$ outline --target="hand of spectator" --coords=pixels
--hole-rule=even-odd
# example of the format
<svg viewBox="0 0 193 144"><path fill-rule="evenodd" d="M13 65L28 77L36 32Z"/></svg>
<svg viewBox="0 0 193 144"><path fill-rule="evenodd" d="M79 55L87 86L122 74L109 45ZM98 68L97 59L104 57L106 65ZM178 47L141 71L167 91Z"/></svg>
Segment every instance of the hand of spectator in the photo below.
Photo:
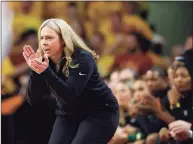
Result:
<svg viewBox="0 0 193 144"><path fill-rule="evenodd" d="M152 96L145 96L143 100L143 101L142 105L140 102L136 107L139 113L140 112L144 114L153 113L157 114L155 113L158 113L162 110L160 100L155 98Z"/></svg>
<svg viewBox="0 0 193 144"><path fill-rule="evenodd" d="M191 128L192 124L188 122L180 120L176 120L178 121L175 121L169 124L169 128L171 136L174 137L175 140L185 140L189 138L190 137L189 132L189 131Z"/></svg>
<svg viewBox="0 0 193 144"><path fill-rule="evenodd" d="M167 142L170 138L169 130L168 129L164 127L165 128L162 128L159 132L159 138L161 142Z"/></svg>
<svg viewBox="0 0 193 144"><path fill-rule="evenodd" d="M129 124L126 125L126 126L122 128L124 134L125 133L128 135L135 133L137 129L133 126Z"/></svg>
<svg viewBox="0 0 193 144"><path fill-rule="evenodd" d="M178 101L180 97L180 94L177 88L175 87L177 86L173 86L168 92L168 98L170 105L175 105Z"/></svg>

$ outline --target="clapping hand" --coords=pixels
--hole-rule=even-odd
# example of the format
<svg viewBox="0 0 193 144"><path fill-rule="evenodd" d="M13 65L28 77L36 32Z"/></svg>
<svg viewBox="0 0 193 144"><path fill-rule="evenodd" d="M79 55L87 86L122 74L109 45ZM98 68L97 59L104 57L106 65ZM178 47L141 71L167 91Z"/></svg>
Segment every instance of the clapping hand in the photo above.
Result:
<svg viewBox="0 0 193 144"><path fill-rule="evenodd" d="M24 52L23 50L23 55L27 63L31 69L35 71L35 72L39 74L46 70L46 69L49 65L49 61L47 56L45 54L42 59L42 57L38 49L36 53L35 53L31 46L27 45L26 44L23 48ZM44 61L41 60L44 58Z"/></svg>
<svg viewBox="0 0 193 144"><path fill-rule="evenodd" d="M175 121L169 124L169 127L168 125L170 132L171 136L174 137L175 140L185 140L189 138L190 138L189 132L188 132L191 128L192 124L188 122L180 120L176 120L178 121Z"/></svg>

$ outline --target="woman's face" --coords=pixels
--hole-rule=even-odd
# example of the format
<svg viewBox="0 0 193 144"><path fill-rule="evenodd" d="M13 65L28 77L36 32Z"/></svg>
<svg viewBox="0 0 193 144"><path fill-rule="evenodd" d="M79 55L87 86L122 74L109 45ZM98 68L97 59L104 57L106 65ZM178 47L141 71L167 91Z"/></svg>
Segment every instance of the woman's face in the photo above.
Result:
<svg viewBox="0 0 193 144"><path fill-rule="evenodd" d="M162 89L164 86L164 82L163 78L160 77L157 71L149 71L146 73L146 77L147 85L150 91L152 92Z"/></svg>
<svg viewBox="0 0 193 144"><path fill-rule="evenodd" d="M134 94L133 93L134 98L138 101L140 101L144 98L143 97L150 95L150 93L148 89L148 87L145 81L144 81L138 80L140 81L136 81L133 86Z"/></svg>
<svg viewBox="0 0 193 144"><path fill-rule="evenodd" d="M129 88L123 83L117 83L116 87L115 88L115 94L118 100L119 105L123 107L127 107L128 105L128 103L130 99L132 96L132 94Z"/></svg>
<svg viewBox="0 0 193 144"><path fill-rule="evenodd" d="M61 40L59 35L56 31L51 28L47 26L46 26L42 28L40 35L40 45L44 53L45 54L49 57L51 57L56 56L61 54L63 49L63 44L62 40Z"/></svg>
<svg viewBox="0 0 193 144"><path fill-rule="evenodd" d="M175 71L174 78L174 83L179 90L180 91L186 91L190 89L191 89L191 77L188 71L185 67L181 67L179 68Z"/></svg>

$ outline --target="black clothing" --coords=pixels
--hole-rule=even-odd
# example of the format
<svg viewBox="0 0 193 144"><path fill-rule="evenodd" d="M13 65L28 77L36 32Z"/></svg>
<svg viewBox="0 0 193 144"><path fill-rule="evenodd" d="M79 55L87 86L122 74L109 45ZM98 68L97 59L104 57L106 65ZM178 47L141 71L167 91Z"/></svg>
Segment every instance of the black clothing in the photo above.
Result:
<svg viewBox="0 0 193 144"><path fill-rule="evenodd" d="M72 57L72 65L80 65L76 68L69 68L69 75L67 78L63 73L63 69L66 62L65 58L62 59L60 64L58 72L55 65L50 59L50 65L45 71L40 74L38 74L32 71L30 77L29 83L27 91L27 99L31 105L35 105L39 104L44 99L55 99L57 103L52 103L52 107L56 110L57 119L54 125L53 131L51 136L50 143L57 144L63 143L68 144L68 140L64 139L70 135L73 140L81 140L85 144L84 142L88 142L88 144L96 143L101 144L108 141L113 135L118 125L118 103L112 92L108 86L104 82L100 77L97 68L96 64L91 54L84 50L80 49L76 49ZM94 141L94 135L98 136L97 141ZM90 127L86 127L86 123L90 123ZM67 135L65 132L65 130L71 131ZM72 123L67 119L73 119ZM79 144L83 144L80 141ZM107 115L103 113L108 113Z"/></svg>
<svg viewBox="0 0 193 144"><path fill-rule="evenodd" d="M102 110L94 112L89 116L82 119L83 118L79 118L72 116L67 115L61 116L57 116L57 118L54 125L53 130L51 137L49 141L49 144L107 144L109 141L113 136L116 130L118 124L118 120L119 116L118 113L114 112L105 111L105 108Z"/></svg>
<svg viewBox="0 0 193 144"><path fill-rule="evenodd" d="M31 73L27 92L27 96L28 100L32 105L36 103L41 102L39 101L47 96L45 95L50 95L51 92L54 93L57 103L61 111L60 115L61 114L66 115L64 114L77 115L87 115L94 110L99 108L107 104L112 104L112 109L118 109L118 104L116 99L113 95L110 89L100 77L99 73L98 73L96 64L93 59L91 55L87 52L83 50L77 49L74 56L73 64L79 64L78 68L69 68L69 76L65 77L61 69L58 74L54 68L55 67L49 67L43 72L40 75L34 72Z"/></svg>
<svg viewBox="0 0 193 144"><path fill-rule="evenodd" d="M166 99L165 100L165 104L168 106L170 106L166 108L170 114L174 116L176 120L182 120L186 121L191 122L193 117L192 108L192 99L193 95L192 94L192 90L189 91L181 93L183 94L183 97L180 97L179 102L178 100L179 106L180 107L175 107L171 108L169 102L168 98Z"/></svg>

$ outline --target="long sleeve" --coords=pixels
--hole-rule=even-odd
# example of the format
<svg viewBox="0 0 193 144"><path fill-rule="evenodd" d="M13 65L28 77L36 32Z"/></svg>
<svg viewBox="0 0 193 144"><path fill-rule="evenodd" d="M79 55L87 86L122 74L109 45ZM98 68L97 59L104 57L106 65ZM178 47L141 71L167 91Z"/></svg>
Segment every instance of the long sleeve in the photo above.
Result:
<svg viewBox="0 0 193 144"><path fill-rule="evenodd" d="M77 63L80 65L76 68L70 68L68 79L65 81L61 78L55 73L54 73L50 67L49 67L43 72L41 74L51 89L56 95L60 99L67 103L72 101L77 97L82 94L83 91L94 70L95 63L93 59L89 54L81 53Z"/></svg>
<svg viewBox="0 0 193 144"><path fill-rule="evenodd" d="M26 99L31 105L35 105L39 103L46 94L49 93L49 89L44 79L38 74L33 71L30 71L30 76L28 85L26 93Z"/></svg>

